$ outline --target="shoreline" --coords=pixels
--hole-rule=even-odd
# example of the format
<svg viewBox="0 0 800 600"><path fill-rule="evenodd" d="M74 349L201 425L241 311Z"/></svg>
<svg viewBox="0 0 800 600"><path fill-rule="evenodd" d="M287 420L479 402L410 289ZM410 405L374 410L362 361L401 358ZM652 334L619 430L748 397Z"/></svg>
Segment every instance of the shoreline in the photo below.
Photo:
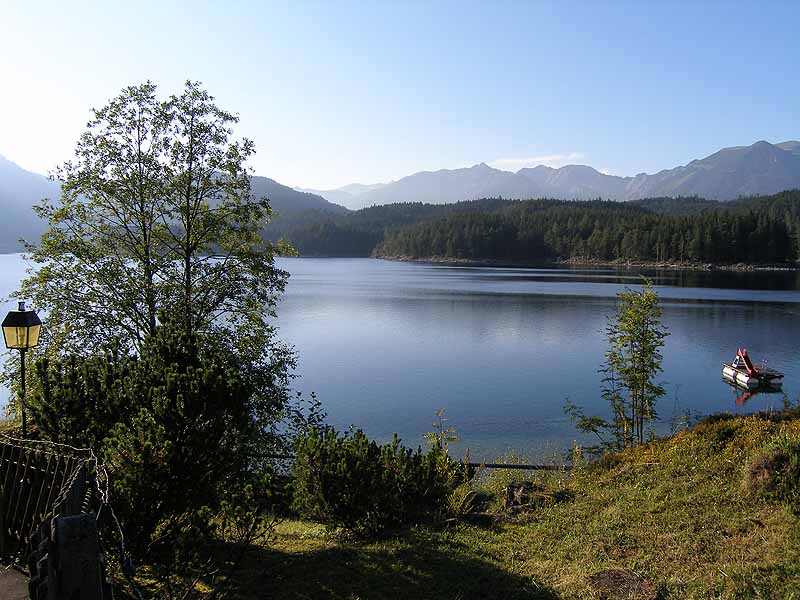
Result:
<svg viewBox="0 0 800 600"><path fill-rule="evenodd" d="M675 261L617 260L611 261L581 257L534 261L524 261L489 259L465 259L441 257L416 258L408 256L372 256L377 259L401 262L409 262L425 264L472 266L532 268L583 267L601 267L627 269L642 268L658 270L697 271L731 271L735 272L778 271L800 271L800 265L784 264L730 263L710 263L687 261Z"/></svg>

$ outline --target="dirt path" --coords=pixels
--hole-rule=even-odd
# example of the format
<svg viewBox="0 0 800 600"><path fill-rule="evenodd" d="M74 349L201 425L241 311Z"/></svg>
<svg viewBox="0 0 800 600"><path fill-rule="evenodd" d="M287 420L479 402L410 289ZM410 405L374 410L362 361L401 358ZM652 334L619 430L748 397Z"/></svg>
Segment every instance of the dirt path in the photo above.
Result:
<svg viewBox="0 0 800 600"><path fill-rule="evenodd" d="M22 574L17 571L0 566L0 597L4 600L28 600L27 578Z"/></svg>

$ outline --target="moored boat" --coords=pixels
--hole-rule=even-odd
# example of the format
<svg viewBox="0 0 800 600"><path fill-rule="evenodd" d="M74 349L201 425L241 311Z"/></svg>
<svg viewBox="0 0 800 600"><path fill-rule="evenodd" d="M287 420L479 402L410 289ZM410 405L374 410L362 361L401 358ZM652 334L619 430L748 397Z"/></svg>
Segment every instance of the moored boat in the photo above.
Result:
<svg viewBox="0 0 800 600"><path fill-rule="evenodd" d="M736 384L748 389L752 389L770 387L778 387L782 384L783 374L762 364L759 368L754 365L745 348L738 348L736 358L730 363L724 363L722 373L724 378Z"/></svg>

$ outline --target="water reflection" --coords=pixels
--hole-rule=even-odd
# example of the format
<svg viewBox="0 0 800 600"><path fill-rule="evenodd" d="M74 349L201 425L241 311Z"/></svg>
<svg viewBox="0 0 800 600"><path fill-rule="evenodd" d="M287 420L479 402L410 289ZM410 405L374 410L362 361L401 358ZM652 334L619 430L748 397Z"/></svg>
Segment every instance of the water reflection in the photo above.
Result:
<svg viewBox="0 0 800 600"><path fill-rule="evenodd" d="M395 431L409 443L419 443L437 408L444 408L474 456L493 456L509 448L537 454L544 448L562 448L578 436L562 412L566 398L586 407L588 413L605 414L607 410L600 397L600 368L607 345L603 331L614 309L616 292L639 282L638 271L455 267L357 259L290 259L281 264L293 274L278 317L282 337L296 345L300 358L298 388L316 392L326 405L332 423L341 428L354 424L376 437L388 440ZM674 414L761 410L775 403L761 394L739 406L719 380L721 366L742 344L786 373L785 388L794 395L799 388L800 297L795 273L658 272L658 289L663 299L664 321L671 332L664 349L663 381L669 393L659 407L663 432Z"/></svg>
<svg viewBox="0 0 800 600"><path fill-rule="evenodd" d="M680 415L723 411L744 412L780 407L784 396L764 393L736 396L720 379L720 367L743 345L784 373L784 391L794 401L800 389L800 276L793 272L683 272L625 269L553 269L495 268L415 264L366 259L279 259L279 265L292 273L287 292L278 309L279 336L297 348L299 359L295 388L320 395L333 425L344 429L353 423L375 438L387 440L395 432L412 445L420 444L437 408L443 408L464 440L458 450L469 447L476 458L492 458L506 450L523 451L534 457L569 445L578 435L562 411L566 398L585 407L588 414L607 415L598 372L606 347L604 328L615 307L615 294L629 286L637 286L641 273L652 277L663 300L663 319L671 334L666 341L662 377L668 394L659 405L659 429L665 433ZM26 268L19 255L0 256L0 293L7 295L17 288Z"/></svg>
<svg viewBox="0 0 800 600"><path fill-rule="evenodd" d="M722 382L731 389L732 395L734 402L737 407L744 407L747 402L761 395L761 399L765 401L771 401L772 406L776 405L776 401L782 405L788 404L789 400L781 386L763 387L752 389L745 388L728 379L723 377Z"/></svg>

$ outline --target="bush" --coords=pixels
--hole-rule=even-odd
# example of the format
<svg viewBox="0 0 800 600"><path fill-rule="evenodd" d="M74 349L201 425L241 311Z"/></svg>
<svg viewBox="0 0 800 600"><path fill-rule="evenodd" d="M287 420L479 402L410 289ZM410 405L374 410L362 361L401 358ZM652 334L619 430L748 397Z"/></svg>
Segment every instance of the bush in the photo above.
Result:
<svg viewBox="0 0 800 600"><path fill-rule="evenodd" d="M152 540L164 538L164 522L180 521L180 516L203 510L217 511L227 488L252 476L257 465L262 434L256 422L253 387L231 355L208 340L184 332L178 325L166 319L144 342L139 356L110 351L101 356L71 357L53 361L43 361L37 366L42 383L31 406L32 419L42 438L90 447L106 462L110 476L110 489L113 506L123 525L128 546L139 557L149 555Z"/></svg>
<svg viewBox="0 0 800 600"><path fill-rule="evenodd" d="M85 357L69 356L54 359L46 356L35 363L36 377L32 383L31 400L28 407L31 420L38 435L48 440L99 451L103 440L116 423L127 421L139 406L127 394L128 383L136 368L136 358L111 347L98 354Z"/></svg>
<svg viewBox="0 0 800 600"><path fill-rule="evenodd" d="M750 490L766 498L784 503L796 514L800 514L800 442L784 439L766 448L747 465L745 484Z"/></svg>
<svg viewBox="0 0 800 600"><path fill-rule="evenodd" d="M447 457L442 449L434 447L427 452L413 451L400 445L397 435L390 444L381 445L369 440L362 430L340 434L331 427L315 427L298 440L293 468L294 482L294 507L302 516L332 527L339 527L359 535L374 536L387 530L441 518L447 509L450 494L463 477L461 468Z"/></svg>

